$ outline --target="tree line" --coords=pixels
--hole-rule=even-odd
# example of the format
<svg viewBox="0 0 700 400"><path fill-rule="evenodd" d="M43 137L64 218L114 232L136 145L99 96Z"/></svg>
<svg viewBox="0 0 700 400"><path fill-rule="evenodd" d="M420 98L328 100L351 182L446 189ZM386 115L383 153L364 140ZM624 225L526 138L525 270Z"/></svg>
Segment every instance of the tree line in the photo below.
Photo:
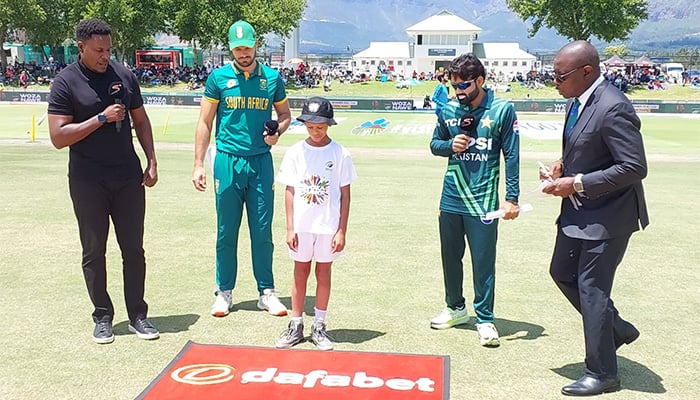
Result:
<svg viewBox="0 0 700 400"><path fill-rule="evenodd" d="M0 0L0 43L15 40L20 33L24 33L24 42L30 45L49 48L46 58L52 55L58 47L68 43L74 43L76 25L83 19L98 18L105 20L112 27L112 42L117 59L123 60L138 49L154 45L154 35L161 32L176 35L183 41L188 42L195 50L208 48L213 45L227 44L227 32L230 25L238 19L244 19L251 23L260 37L269 32L285 37L299 24L306 6L306 0L103 0ZM0 65L4 72L6 65L5 57L0 57Z"/></svg>

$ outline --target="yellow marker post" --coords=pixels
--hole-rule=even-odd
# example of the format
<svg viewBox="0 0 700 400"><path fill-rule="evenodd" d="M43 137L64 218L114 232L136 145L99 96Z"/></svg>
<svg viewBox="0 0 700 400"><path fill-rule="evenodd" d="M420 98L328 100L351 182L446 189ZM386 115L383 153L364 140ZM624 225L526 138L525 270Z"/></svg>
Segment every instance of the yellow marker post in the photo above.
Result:
<svg viewBox="0 0 700 400"><path fill-rule="evenodd" d="M167 131L169 117L169 113L167 113L166 116L163 128L163 135L165 135Z"/></svg>
<svg viewBox="0 0 700 400"><path fill-rule="evenodd" d="M32 114L31 127L31 142L33 143L35 140L35 131L36 127L35 122L35 114Z"/></svg>

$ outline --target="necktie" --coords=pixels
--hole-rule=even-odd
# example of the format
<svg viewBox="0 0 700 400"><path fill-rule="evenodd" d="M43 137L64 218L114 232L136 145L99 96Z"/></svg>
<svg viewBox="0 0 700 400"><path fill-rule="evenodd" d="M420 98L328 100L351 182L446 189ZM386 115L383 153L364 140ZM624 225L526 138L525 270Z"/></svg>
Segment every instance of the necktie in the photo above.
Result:
<svg viewBox="0 0 700 400"><path fill-rule="evenodd" d="M568 139L578 118L578 111L580 103L576 97L571 108L566 122L565 133L565 138Z"/></svg>

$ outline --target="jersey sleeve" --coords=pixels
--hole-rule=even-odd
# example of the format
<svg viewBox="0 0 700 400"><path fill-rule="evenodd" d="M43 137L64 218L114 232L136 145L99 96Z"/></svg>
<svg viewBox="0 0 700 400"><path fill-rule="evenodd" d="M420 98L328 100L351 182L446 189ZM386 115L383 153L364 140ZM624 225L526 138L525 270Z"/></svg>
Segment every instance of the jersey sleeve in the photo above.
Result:
<svg viewBox="0 0 700 400"><path fill-rule="evenodd" d="M509 104L504 113L502 124L502 152L504 157L506 178L505 183L506 192L505 199L518 202L519 194L519 135L517 115L512 104Z"/></svg>
<svg viewBox="0 0 700 400"><path fill-rule="evenodd" d="M342 159L340 173L340 177L339 186L344 187L350 185L353 181L357 179L357 176L353 161L350 152L346 149L342 147Z"/></svg>
<svg viewBox="0 0 700 400"><path fill-rule="evenodd" d="M444 108L438 117L438 118L430 144L431 151L434 155L447 157L451 156L454 152L452 149L452 139L447 126L444 121Z"/></svg>
<svg viewBox="0 0 700 400"><path fill-rule="evenodd" d="M73 104L71 99L72 95L67 82L62 76L58 75L53 81L50 93L48 99L48 108L47 112L50 114L65 115L75 115L72 104Z"/></svg>
<svg viewBox="0 0 700 400"><path fill-rule="evenodd" d="M277 74L275 92L274 94L273 101L274 104L278 104L286 99L286 91L284 82L281 77L281 75Z"/></svg>
<svg viewBox="0 0 700 400"><path fill-rule="evenodd" d="M220 91L216 83L217 79L216 69L208 76L205 84L205 88L203 96L203 100L209 101L213 103L218 103L220 100Z"/></svg>
<svg viewBox="0 0 700 400"><path fill-rule="evenodd" d="M278 173L276 177L276 181L286 186L295 186L297 182L297 176L296 165L293 154L294 152L294 147L290 147L287 151L284 156Z"/></svg>

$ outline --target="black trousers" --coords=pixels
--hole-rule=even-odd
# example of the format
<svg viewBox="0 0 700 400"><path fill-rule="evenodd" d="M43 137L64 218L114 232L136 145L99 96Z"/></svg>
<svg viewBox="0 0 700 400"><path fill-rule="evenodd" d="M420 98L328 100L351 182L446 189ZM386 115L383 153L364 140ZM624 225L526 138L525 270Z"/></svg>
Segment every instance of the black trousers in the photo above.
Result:
<svg viewBox="0 0 700 400"><path fill-rule="evenodd" d="M602 379L617 376L617 361L615 343L615 332L625 321L621 319L610 297L616 269L623 257L631 235L603 240L584 240L567 237L559 228L550 268L550 274L563 294L582 316L584 332L587 374Z"/></svg>
<svg viewBox="0 0 700 400"><path fill-rule="evenodd" d="M148 306L144 300L145 262L143 245L145 206L145 191L140 179L127 181L105 182L88 182L69 178L69 186L75 214L77 219L82 250L82 268L89 295L94 307L92 315L94 321L112 321L114 314L114 307L107 290L106 247L111 217L122 257L125 302L129 320L134 321L147 315Z"/></svg>

